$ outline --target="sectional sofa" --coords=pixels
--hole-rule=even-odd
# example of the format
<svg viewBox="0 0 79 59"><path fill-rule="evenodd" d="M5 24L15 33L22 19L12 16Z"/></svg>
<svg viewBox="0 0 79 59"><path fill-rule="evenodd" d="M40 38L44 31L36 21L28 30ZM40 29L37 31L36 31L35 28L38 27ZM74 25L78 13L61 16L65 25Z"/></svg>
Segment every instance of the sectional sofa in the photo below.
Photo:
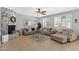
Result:
<svg viewBox="0 0 79 59"><path fill-rule="evenodd" d="M62 43L71 42L75 40L77 40L77 36L73 30L71 29L59 29L47 28L41 28L40 31L41 34L45 35L50 36L50 38L58 42ZM34 28L27 29L29 28L26 28L22 29L22 31L23 35L27 35L25 36L37 33L37 30Z"/></svg>

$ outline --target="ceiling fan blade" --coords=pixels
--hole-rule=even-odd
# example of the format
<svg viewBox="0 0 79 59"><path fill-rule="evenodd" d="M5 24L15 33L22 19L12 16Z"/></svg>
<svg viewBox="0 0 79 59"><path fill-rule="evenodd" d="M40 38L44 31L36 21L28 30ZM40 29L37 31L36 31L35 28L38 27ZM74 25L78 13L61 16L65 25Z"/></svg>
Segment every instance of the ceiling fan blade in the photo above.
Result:
<svg viewBox="0 0 79 59"><path fill-rule="evenodd" d="M39 11L35 11L33 12L37 12Z"/></svg>
<svg viewBox="0 0 79 59"><path fill-rule="evenodd" d="M47 11L42 11L42 14L45 14L46 12Z"/></svg>
<svg viewBox="0 0 79 59"><path fill-rule="evenodd" d="M47 11L42 11L45 12Z"/></svg>
<svg viewBox="0 0 79 59"><path fill-rule="evenodd" d="M44 12L43 15L46 15Z"/></svg>
<svg viewBox="0 0 79 59"><path fill-rule="evenodd" d="M48 11L41 11L41 9L39 7L36 12L35 10L35 12L43 15L47 15L45 13Z"/></svg>
<svg viewBox="0 0 79 59"><path fill-rule="evenodd" d="M42 14L45 14L47 12L42 12Z"/></svg>

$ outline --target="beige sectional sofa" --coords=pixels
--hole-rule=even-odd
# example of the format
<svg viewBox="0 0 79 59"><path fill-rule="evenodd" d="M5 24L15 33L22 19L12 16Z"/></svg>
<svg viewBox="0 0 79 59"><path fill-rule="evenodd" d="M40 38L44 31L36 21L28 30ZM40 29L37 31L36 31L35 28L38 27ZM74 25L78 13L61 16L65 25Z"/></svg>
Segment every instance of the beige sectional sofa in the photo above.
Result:
<svg viewBox="0 0 79 59"><path fill-rule="evenodd" d="M73 30L71 29L60 29L54 28L56 29L50 28L41 28L39 32L44 35L50 36L51 38L52 39L58 42L62 43L69 42L67 41L71 42L75 40L77 40L77 36ZM36 29L33 31L32 32L31 28L29 29L26 28L22 29L23 36L24 35L30 35L36 33L38 33Z"/></svg>
<svg viewBox="0 0 79 59"><path fill-rule="evenodd" d="M50 36L52 33L52 28L41 28L40 32L45 35L46 35Z"/></svg>
<svg viewBox="0 0 79 59"><path fill-rule="evenodd" d="M60 34L52 34L51 37L51 39L56 41L60 43L66 43L67 41L67 36Z"/></svg>
<svg viewBox="0 0 79 59"><path fill-rule="evenodd" d="M69 41L70 42L75 41L73 40L77 40L77 36L73 30L71 29L58 29L60 30L55 30L55 33L51 35L51 37L52 39L57 41L61 43L64 43ZM60 38L61 38L61 39L60 40Z"/></svg>
<svg viewBox="0 0 79 59"><path fill-rule="evenodd" d="M69 43L70 42L73 42L71 41L77 40L77 36L75 32L71 29L64 29L63 34L66 35L67 35Z"/></svg>
<svg viewBox="0 0 79 59"><path fill-rule="evenodd" d="M30 29L25 28L23 29L22 30L22 34L27 36L28 35L34 34L36 31L34 29L33 31Z"/></svg>

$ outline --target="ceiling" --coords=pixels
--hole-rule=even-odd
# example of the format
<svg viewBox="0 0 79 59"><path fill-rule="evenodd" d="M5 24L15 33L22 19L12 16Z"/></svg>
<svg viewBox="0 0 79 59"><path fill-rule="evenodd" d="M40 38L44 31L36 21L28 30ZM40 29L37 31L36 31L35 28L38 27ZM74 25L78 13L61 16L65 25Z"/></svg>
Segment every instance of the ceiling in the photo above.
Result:
<svg viewBox="0 0 79 59"><path fill-rule="evenodd" d="M48 11L45 13L48 14L44 16L51 15L59 13L65 12L73 10L79 9L79 7L8 7L8 8L13 10L20 14L31 16L39 17L43 17L41 16L37 16L35 12L35 10L36 12L38 8L39 8L44 11Z"/></svg>

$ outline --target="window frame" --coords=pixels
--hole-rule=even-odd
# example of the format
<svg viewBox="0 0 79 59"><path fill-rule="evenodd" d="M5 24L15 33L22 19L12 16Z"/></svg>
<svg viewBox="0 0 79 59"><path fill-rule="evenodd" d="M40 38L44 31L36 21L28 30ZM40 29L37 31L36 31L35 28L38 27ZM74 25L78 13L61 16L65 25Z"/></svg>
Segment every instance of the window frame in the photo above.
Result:
<svg viewBox="0 0 79 59"><path fill-rule="evenodd" d="M71 29L72 28L72 14L58 15L57 16L54 16L54 29L55 27L64 27L64 28L70 28ZM61 17L65 16L66 17L65 22L64 21L65 25L64 26L62 24L63 23ZM67 26L68 23L67 23L68 22L68 19L70 19L69 22L70 23L69 27ZM58 25L55 24L58 23ZM59 23L58 23L59 22Z"/></svg>

